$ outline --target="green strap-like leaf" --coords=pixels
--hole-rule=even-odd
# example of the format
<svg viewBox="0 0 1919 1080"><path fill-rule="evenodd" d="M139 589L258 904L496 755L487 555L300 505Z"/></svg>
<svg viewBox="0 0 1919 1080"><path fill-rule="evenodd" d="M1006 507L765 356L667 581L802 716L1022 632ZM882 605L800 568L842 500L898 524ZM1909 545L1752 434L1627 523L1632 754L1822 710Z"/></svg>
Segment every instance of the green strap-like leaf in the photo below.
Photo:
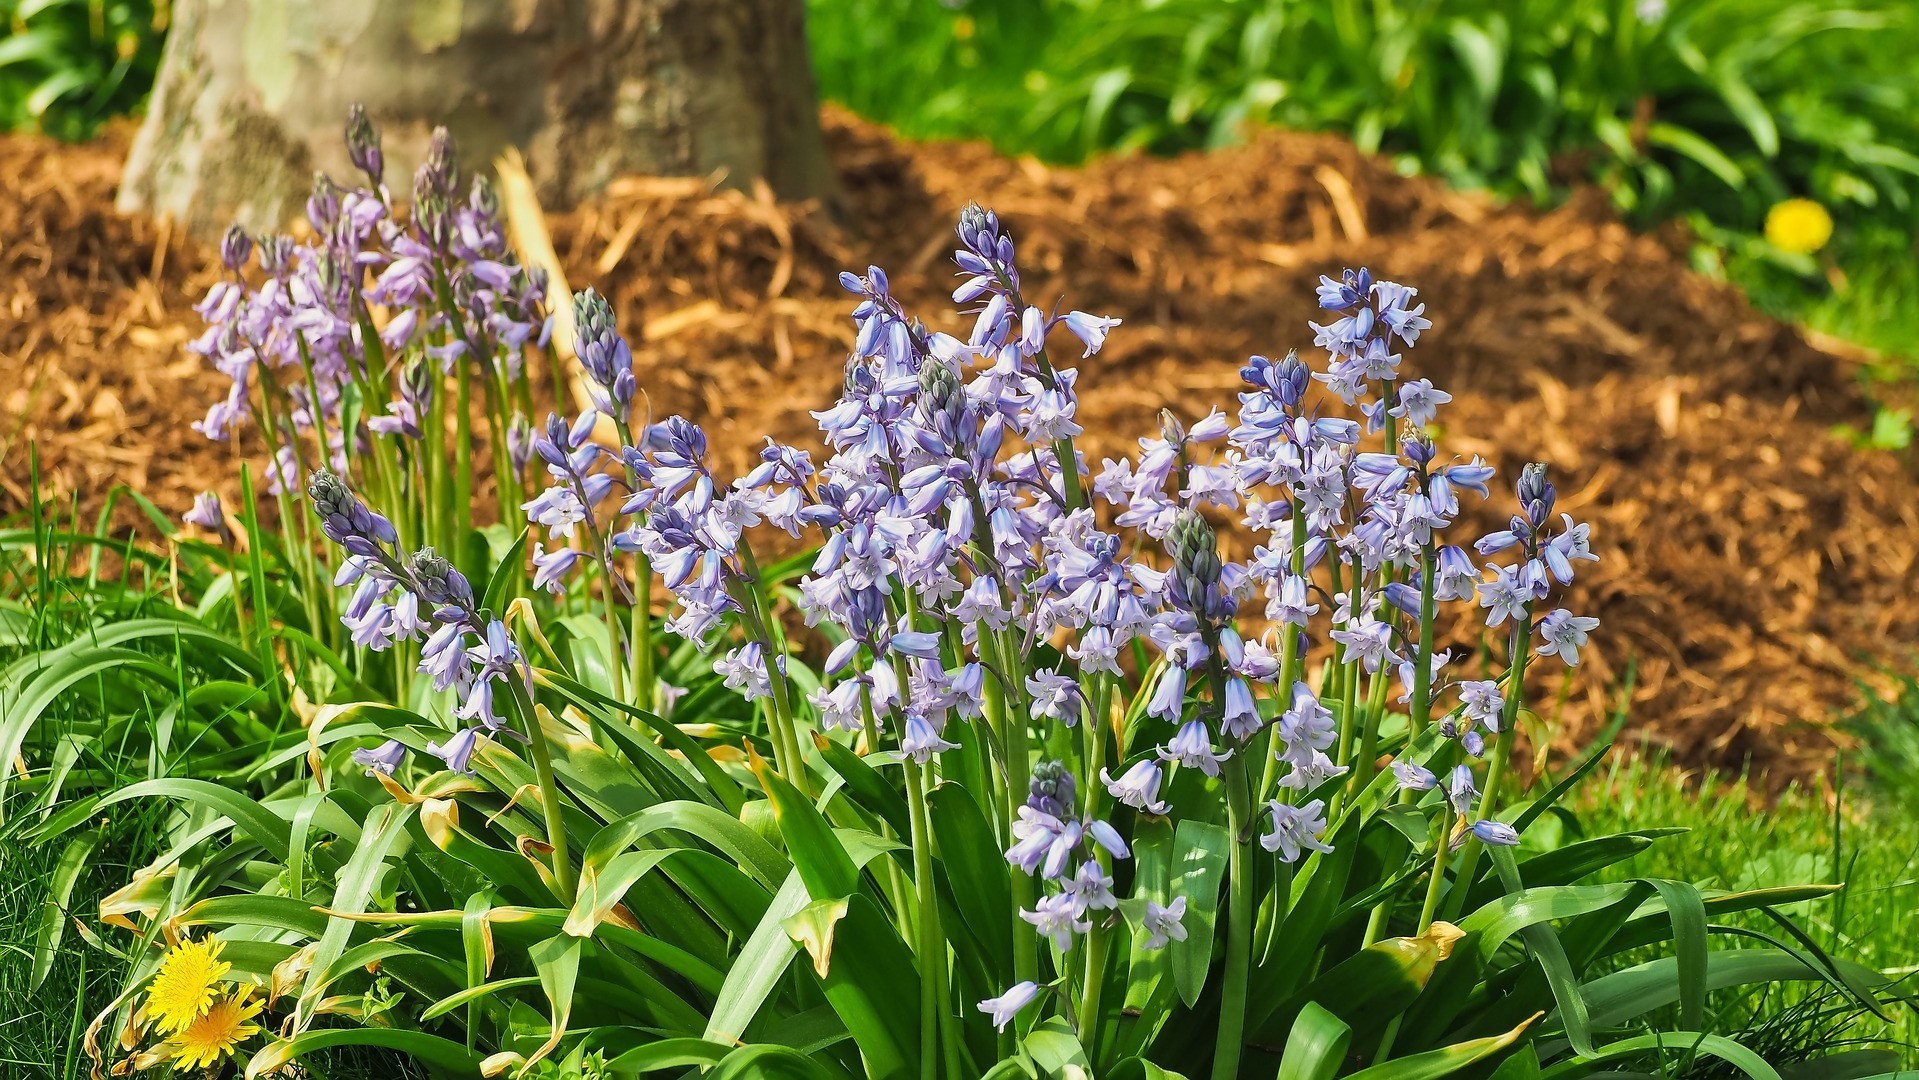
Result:
<svg viewBox="0 0 1919 1080"><path fill-rule="evenodd" d="M732 1044L740 1041L797 953L797 947L789 937L783 923L810 901L804 881L794 870L780 888L762 921L745 943L729 971L714 1004L704 1039Z"/></svg>
<svg viewBox="0 0 1919 1080"><path fill-rule="evenodd" d="M1315 1002L1308 1002L1298 1014L1287 1040L1278 1072L1278 1080L1333 1080L1343 1063L1352 1033L1349 1025Z"/></svg>
<svg viewBox="0 0 1919 1080"><path fill-rule="evenodd" d="M1437 1080L1467 1067L1513 1044L1533 1021L1534 1017L1501 1035L1472 1040L1374 1065L1351 1074L1346 1080Z"/></svg>
<svg viewBox="0 0 1919 1080"><path fill-rule="evenodd" d="M1173 878L1172 895L1186 897L1188 905L1184 921L1187 937L1169 944L1169 960L1180 997L1189 1008L1197 1002L1211 964L1221 889L1231 848L1231 832L1220 824L1184 819L1176 827L1172 869Z"/></svg>
<svg viewBox="0 0 1919 1080"><path fill-rule="evenodd" d="M1615 1042L1577 1059L1559 1064L1543 1072L1541 1080L1560 1080L1589 1073L1592 1065L1605 1061L1657 1052L1687 1056L1697 1053L1709 1054L1727 1062L1754 1080L1780 1080L1780 1074L1760 1056L1742 1045L1726 1037L1691 1031L1674 1031L1646 1035Z"/></svg>

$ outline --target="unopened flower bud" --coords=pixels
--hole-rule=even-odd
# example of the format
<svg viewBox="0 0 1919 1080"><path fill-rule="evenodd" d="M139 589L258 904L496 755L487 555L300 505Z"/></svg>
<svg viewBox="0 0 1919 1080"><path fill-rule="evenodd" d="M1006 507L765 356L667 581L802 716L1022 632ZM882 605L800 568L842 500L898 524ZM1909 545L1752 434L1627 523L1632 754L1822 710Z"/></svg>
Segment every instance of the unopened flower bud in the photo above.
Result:
<svg viewBox="0 0 1919 1080"><path fill-rule="evenodd" d="M411 557L411 567L423 592L422 598L436 605L451 603L463 606L471 605L473 594L469 580L431 546L419 550Z"/></svg>
<svg viewBox="0 0 1919 1080"><path fill-rule="evenodd" d="M243 268L253 249L253 241L239 224L230 226L221 243L221 260L226 269L237 273Z"/></svg>
<svg viewBox="0 0 1919 1080"><path fill-rule="evenodd" d="M1056 761L1042 761L1035 766L1031 778L1027 804L1037 810L1062 818L1071 817L1076 803L1076 781L1064 763Z"/></svg>
<svg viewBox="0 0 1919 1080"><path fill-rule="evenodd" d="M1556 492L1547 475L1547 466L1543 463L1536 462L1525 465L1516 485L1518 499L1532 526L1536 529L1544 525L1551 515L1556 498Z"/></svg>
<svg viewBox="0 0 1919 1080"><path fill-rule="evenodd" d="M1186 429L1170 409L1162 408L1158 415L1158 422L1162 438L1167 442L1175 445L1179 445L1185 442L1187 434Z"/></svg>
<svg viewBox="0 0 1919 1080"><path fill-rule="evenodd" d="M370 120L363 105L356 103L351 105L345 133L348 155L351 162L366 175L376 187L380 184L383 176L384 162L379 133Z"/></svg>
<svg viewBox="0 0 1919 1080"><path fill-rule="evenodd" d="M292 253L294 245L291 237L283 235L262 236L258 242L259 261L263 270L276 277L285 274L290 267Z"/></svg>
<svg viewBox="0 0 1919 1080"><path fill-rule="evenodd" d="M308 217L315 229L323 234L331 230L338 219L341 207L340 190L326 173L315 171L311 191L306 204Z"/></svg>

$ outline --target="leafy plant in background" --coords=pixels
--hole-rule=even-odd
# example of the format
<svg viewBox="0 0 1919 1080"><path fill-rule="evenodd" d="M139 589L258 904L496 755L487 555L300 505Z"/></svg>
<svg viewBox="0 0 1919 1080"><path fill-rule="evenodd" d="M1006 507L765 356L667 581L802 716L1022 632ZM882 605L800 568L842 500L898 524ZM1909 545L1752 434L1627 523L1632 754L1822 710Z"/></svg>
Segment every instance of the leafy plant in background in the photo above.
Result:
<svg viewBox="0 0 1919 1080"><path fill-rule="evenodd" d="M1711 269L1729 273L1770 305L1892 352L1909 353L1912 290L1897 288L1913 262L1914 186L1919 170L1918 84L1907 61L1919 36L1909 5L1871 0L1842 6L1793 0L1598 0L1438 3L1421 0L1137 0L973 1L953 4L815 3L809 8L815 65L827 95L914 136L990 138L1004 149L1067 162L1106 149L1176 150L1235 141L1248 122L1349 133L1361 147L1459 184L1551 203L1574 181L1596 181L1637 221L1685 218L1716 250ZM1835 254L1841 295L1826 296L1827 267L1809 253L1768 244L1760 228L1770 207L1794 195L1816 199L1841 219ZM1883 330L1875 309L1889 306L1897 319Z"/></svg>
<svg viewBox="0 0 1919 1080"><path fill-rule="evenodd" d="M105 120L134 111L144 101L156 75L166 24L166 3L157 6L149 0L0 0L0 95L0 128L41 130L65 140L91 136Z"/></svg>
<svg viewBox="0 0 1919 1080"><path fill-rule="evenodd" d="M637 419L630 351L597 295L575 297L571 335L593 406L532 431L520 419L543 285L506 252L487 185L458 201L454 157L443 137L416 179L413 218L393 213L372 128L355 115L348 144L368 186L315 189L312 242L274 238L230 240L199 348L235 381L202 427L216 438L255 423L278 449L269 476L291 512L297 467L326 546L274 543L293 588L281 604L254 592L252 637L270 689L306 719L303 743L261 756L247 775L308 768L270 790L175 776L136 782L95 805L178 805L169 848L103 906L148 941L118 1002L94 1023L139 1064L243 1058L250 1076L328 1046L383 1045L453 1074L602 1077L711 1066L719 1076L1355 1075L1402 1080L1497 1064L1508 1076L1565 1076L1601 1065L1712 1056L1765 1080L1775 1068L1704 1024L1714 989L1808 979L1877 1010L1885 980L1826 954L1791 922L1743 947L1709 950L1710 917L1829 895L1833 885L1721 894L1663 878L1581 883L1653 843L1658 831L1614 834L1519 858L1518 841L1601 759L1603 744L1552 789L1530 798L1513 783L1512 751L1531 665L1575 662L1592 624L1549 603L1589 551L1538 464L1517 478L1518 514L1469 550L1445 541L1462 499L1489 497L1490 467L1443 458L1424 432L1448 396L1399 368L1427 322L1412 290L1353 270L1321 284L1329 365L1249 360L1237 417L1165 418L1137 456L1087 471L1074 446L1076 372L1054 362L1061 341L1095 356L1116 321L1025 304L1011 237L991 212L961 215L957 301L975 318L967 339L928 332L893 300L883 270L843 276L860 330L840 401L818 414L830 459L768 441L757 469L731 482L709 472L705 432L683 418ZM1486 609L1475 679L1437 641L1440 604ZM494 491L534 523L515 535L466 518L490 459ZM1245 562L1223 559L1211 522L1234 513L1265 543ZM227 544L232 522L206 501L191 519ZM251 498L241 508L252 561L268 558ZM1618 970L1617 957L1670 941L1670 954ZM1677 1030L1642 1019L1676 1005Z"/></svg>

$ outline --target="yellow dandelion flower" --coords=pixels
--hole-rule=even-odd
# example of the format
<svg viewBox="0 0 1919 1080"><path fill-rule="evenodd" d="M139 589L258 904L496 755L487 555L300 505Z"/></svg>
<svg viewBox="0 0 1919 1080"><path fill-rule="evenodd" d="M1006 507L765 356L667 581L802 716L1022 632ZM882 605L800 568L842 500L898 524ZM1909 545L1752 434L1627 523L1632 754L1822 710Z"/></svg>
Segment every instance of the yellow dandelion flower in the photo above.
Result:
<svg viewBox="0 0 1919 1080"><path fill-rule="evenodd" d="M197 941L183 941L168 952L150 986L148 993L148 1012L162 1033L171 1034L182 1030L206 1013L213 1004L218 981L230 970L230 964L218 960L224 942L219 937L210 935Z"/></svg>
<svg viewBox="0 0 1919 1080"><path fill-rule="evenodd" d="M1830 239L1835 225L1829 213L1820 203L1804 198L1793 198L1775 204L1768 212L1764 226L1764 235L1769 242L1782 250L1797 254L1811 254L1823 248Z"/></svg>
<svg viewBox="0 0 1919 1080"><path fill-rule="evenodd" d="M264 1002L252 1000L252 988L246 988L215 1002L201 1015L189 1023L169 1040L177 1067L190 1068L210 1067L235 1052L241 1042L261 1031L259 1026L248 1022L262 1010Z"/></svg>

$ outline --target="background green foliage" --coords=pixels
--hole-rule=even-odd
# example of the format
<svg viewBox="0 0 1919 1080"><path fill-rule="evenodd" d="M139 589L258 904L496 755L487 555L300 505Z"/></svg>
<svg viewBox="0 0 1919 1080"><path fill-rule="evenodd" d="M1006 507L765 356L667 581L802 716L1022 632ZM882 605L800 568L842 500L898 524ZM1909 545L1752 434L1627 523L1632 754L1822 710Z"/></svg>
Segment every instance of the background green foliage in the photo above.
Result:
<svg viewBox="0 0 1919 1080"><path fill-rule="evenodd" d="M1624 213L1641 224L1682 217L1710 242L1701 269L1731 275L1768 307L1879 349L1909 354L1919 317L1919 279L1912 270L1915 184L1919 184L1919 77L1909 58L1919 52L1919 22L1900 0L1836 4L1787 0L1014 0L900 4L891 0L816 0L809 6L814 63L826 95L912 136L986 138L1002 149L1067 162L1104 150L1173 151L1231 143L1250 122L1350 134L1362 149L1388 154L1404 171L1436 174L1460 185L1551 203L1581 181L1601 184ZM1841 225L1828 259L1788 255L1757 237L1767 207L1791 195L1812 197L1831 209Z"/></svg>
<svg viewBox="0 0 1919 1080"><path fill-rule="evenodd" d="M166 0L93 0L0 0L0 97L0 128L41 130L67 140L91 136L104 120L133 111L143 103L156 74L166 23Z"/></svg>

